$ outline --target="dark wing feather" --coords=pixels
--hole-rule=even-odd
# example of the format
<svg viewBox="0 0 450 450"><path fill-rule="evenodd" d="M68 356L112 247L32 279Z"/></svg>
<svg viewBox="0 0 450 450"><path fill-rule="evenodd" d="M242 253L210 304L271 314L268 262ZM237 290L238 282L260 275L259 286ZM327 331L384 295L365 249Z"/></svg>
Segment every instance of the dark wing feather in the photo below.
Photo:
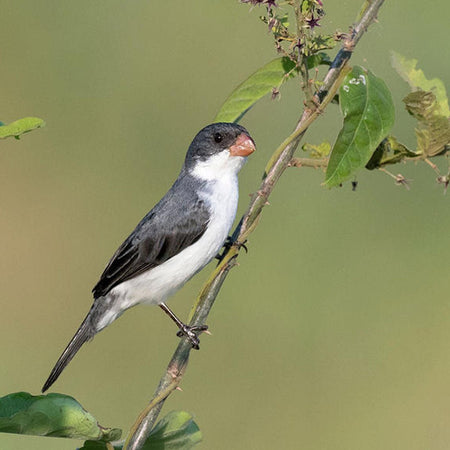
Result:
<svg viewBox="0 0 450 450"><path fill-rule="evenodd" d="M93 289L94 299L105 295L117 285L163 263L197 241L205 232L209 218L209 212L203 201L193 192L186 196L186 191L175 190L175 192L169 192L138 225L134 231L124 242L115 253L105 269L99 281Z"/></svg>

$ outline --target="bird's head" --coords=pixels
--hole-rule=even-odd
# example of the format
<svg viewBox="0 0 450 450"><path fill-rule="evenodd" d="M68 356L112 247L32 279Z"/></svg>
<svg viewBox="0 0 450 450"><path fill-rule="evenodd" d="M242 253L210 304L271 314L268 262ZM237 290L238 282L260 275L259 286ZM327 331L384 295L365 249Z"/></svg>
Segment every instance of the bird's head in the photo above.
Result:
<svg viewBox="0 0 450 450"><path fill-rule="evenodd" d="M206 126L195 137L190 146L186 156L185 164L185 168L194 175L204 180L211 179L216 179L229 174L237 174L242 167L246 160L247 156L255 151L255 144L253 140L246 129L240 125L233 123L217 123Z"/></svg>

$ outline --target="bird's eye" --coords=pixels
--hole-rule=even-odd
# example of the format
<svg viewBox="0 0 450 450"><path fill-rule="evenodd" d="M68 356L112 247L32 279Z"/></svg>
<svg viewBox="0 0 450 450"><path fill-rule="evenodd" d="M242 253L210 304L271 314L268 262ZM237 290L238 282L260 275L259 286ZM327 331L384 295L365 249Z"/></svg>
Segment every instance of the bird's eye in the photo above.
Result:
<svg viewBox="0 0 450 450"><path fill-rule="evenodd" d="M220 143L223 139L223 137L221 133L215 133L214 135L214 139L216 143Z"/></svg>

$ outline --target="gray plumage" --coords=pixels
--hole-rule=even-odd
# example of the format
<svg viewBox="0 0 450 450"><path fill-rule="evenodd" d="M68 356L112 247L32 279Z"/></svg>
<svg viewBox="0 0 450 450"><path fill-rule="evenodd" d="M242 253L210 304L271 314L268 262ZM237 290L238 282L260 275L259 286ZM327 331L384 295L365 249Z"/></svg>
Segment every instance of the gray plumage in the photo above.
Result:
<svg viewBox="0 0 450 450"><path fill-rule="evenodd" d="M207 126L199 132L190 145L181 171L177 179L167 193L139 223L135 229L114 254L93 290L94 302L87 316L57 362L43 388L43 393L50 387L83 344L128 309L138 303L161 304L213 258L223 244L234 219L237 205L237 174L246 160L244 156L232 156L230 149L237 143L239 138L244 140L244 144L251 147L246 155L254 151L254 145L246 129L236 124L218 123Z"/></svg>

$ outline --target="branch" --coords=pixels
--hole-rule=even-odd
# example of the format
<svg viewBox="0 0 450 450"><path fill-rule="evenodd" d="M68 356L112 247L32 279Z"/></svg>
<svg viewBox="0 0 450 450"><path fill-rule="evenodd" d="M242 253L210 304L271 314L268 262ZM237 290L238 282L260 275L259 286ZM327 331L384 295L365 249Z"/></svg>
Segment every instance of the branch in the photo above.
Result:
<svg viewBox="0 0 450 450"><path fill-rule="evenodd" d="M320 89L314 96L317 106L313 109L305 108L301 118L294 131L274 152L268 163L259 189L252 197L249 207L233 234L233 244L225 255L204 286L190 313L189 325L194 326L203 325L212 307L224 280L235 263L240 248L257 225L262 211L278 180L290 163L300 140L310 125L317 119L334 96L348 70L346 66L357 43L367 28L374 20L384 0L373 0L364 12L362 16L349 35L344 38L342 48L338 53L327 74ZM186 338L182 338L160 382L150 403L140 415L131 430L128 438L124 446L124 450L137 450L141 449L155 422L166 399L177 387L180 383L188 363L191 347Z"/></svg>

